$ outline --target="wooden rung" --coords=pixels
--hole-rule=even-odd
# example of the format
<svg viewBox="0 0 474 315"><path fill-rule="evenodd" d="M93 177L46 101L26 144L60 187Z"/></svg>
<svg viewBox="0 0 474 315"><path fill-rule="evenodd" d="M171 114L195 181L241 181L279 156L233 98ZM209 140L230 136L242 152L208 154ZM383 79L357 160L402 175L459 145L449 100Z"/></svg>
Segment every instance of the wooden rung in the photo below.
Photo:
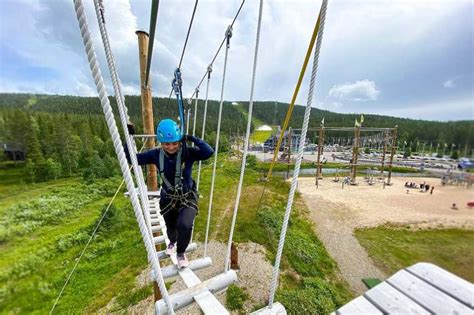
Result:
<svg viewBox="0 0 474 315"><path fill-rule="evenodd" d="M163 235L161 235L153 238L154 242L155 245L165 243L165 236Z"/></svg>
<svg viewBox="0 0 474 315"><path fill-rule="evenodd" d="M214 310L222 306L213 295L213 294L225 289L231 284L237 281L237 276L235 270L230 270L189 288L183 290L169 296L172 304L175 311L191 304L193 300L206 299L205 301L201 301L200 305L206 308L201 310L206 314L217 314ZM166 304L163 299L161 299L155 303L155 312L158 314L165 314L169 312ZM226 311L218 314L228 314L228 312ZM207 292L212 294L203 294Z"/></svg>
<svg viewBox="0 0 474 315"><path fill-rule="evenodd" d="M201 269L206 268L212 265L212 259L209 257L204 257L206 258L202 258L191 261L189 267L185 269L197 270ZM169 266L162 268L162 274L164 279L172 277L177 276L180 271L176 265L169 265ZM182 276L184 281L186 282L186 278L185 280L182 274L181 276Z"/></svg>
<svg viewBox="0 0 474 315"><path fill-rule="evenodd" d="M195 251L197 248L197 244L195 243L190 243L186 249L185 253ZM160 260L165 259L170 257L166 254L166 250L163 250L156 253L158 257Z"/></svg>
<svg viewBox="0 0 474 315"><path fill-rule="evenodd" d="M158 219L151 219L150 223L152 224L150 225L155 225L160 223L160 220Z"/></svg>
<svg viewBox="0 0 474 315"><path fill-rule="evenodd" d="M271 308L268 306L254 312L250 313L252 315L274 315L287 314L286 310L283 305L278 302L274 302Z"/></svg>

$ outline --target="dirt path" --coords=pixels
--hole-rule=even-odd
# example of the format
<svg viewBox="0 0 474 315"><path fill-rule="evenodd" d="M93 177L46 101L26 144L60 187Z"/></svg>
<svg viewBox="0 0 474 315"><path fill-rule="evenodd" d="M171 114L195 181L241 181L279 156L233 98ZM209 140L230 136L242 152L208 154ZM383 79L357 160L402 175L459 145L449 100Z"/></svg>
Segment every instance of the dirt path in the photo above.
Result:
<svg viewBox="0 0 474 315"><path fill-rule="evenodd" d="M324 244L329 253L337 262L342 275L349 283L354 291L360 294L366 291L362 278L376 277L384 280L387 276L374 265L364 249L353 235L354 228L376 226L389 222L399 224L406 224L427 227L447 226L454 227L474 228L474 210L470 210L466 206L472 195L472 189L450 186L440 187L438 179L428 178L407 179L403 178L392 179L394 185L383 189L381 184L370 186L362 182L357 186L346 186L342 191L340 183L334 183L328 178L319 182L319 188L314 187L314 178L300 178L298 190L302 195L310 211L310 215L316 226L318 236ZM411 189L407 195L404 185L405 181L415 181L419 184L425 182L436 186L432 195ZM457 203L459 210L451 210L452 203Z"/></svg>
<svg viewBox="0 0 474 315"><path fill-rule="evenodd" d="M245 302L243 308L245 313L249 313L255 305L260 305L265 304L268 296L268 289L270 285L272 270L272 265L267 261L265 248L261 245L249 242L238 245L240 270L237 271L238 279L236 285L245 289L249 295L249 299ZM214 241L209 241L208 254L212 259L213 265L208 268L202 270L196 271L196 275L203 280L211 278L223 272L225 255L227 244ZM141 301L136 305L130 307L126 310L127 314L154 314L154 310L153 295ZM147 268L137 279L136 287L140 288L151 284L148 276L151 269ZM176 277L174 282L169 291L170 294L183 290L186 286L180 278ZM193 305L176 312L176 314L202 314L197 305ZM116 305L113 299L107 306L98 312L100 314L109 314L111 309ZM202 244L198 245L199 250L189 256L191 260L202 257ZM225 306L226 292L216 294L217 299ZM235 311L230 314L240 314Z"/></svg>

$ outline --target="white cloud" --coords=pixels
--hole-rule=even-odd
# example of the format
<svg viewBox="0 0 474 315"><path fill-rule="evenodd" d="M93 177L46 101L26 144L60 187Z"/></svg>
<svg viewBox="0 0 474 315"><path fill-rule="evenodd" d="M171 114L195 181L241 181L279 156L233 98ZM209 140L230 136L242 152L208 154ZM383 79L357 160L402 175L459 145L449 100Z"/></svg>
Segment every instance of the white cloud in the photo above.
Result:
<svg viewBox="0 0 474 315"><path fill-rule="evenodd" d="M97 96L98 94L96 90L88 85L80 82L78 82L76 86L75 90L78 95L85 96Z"/></svg>
<svg viewBox="0 0 474 315"><path fill-rule="evenodd" d="M328 96L333 97L340 100L359 101L365 101L376 100L380 92L376 87L375 82L365 79L366 80L357 81L354 83L350 83L339 85L334 85L329 91Z"/></svg>
<svg viewBox="0 0 474 315"><path fill-rule="evenodd" d="M377 112L382 105L364 101L376 100L390 104L397 103L400 95L409 95L410 100L419 99L439 99L437 92L461 95L469 77L458 69L472 69L472 64L452 53L455 49L468 56L472 55L472 45L463 50L458 46L448 44L449 34L460 37L459 42L473 34L471 30L463 31L463 36L451 31L456 22L462 23L459 14L472 9L471 0L451 1L447 7L444 0L371 0L349 1L343 0L329 2L314 102L324 102L322 108L337 111L352 111L363 106L365 112ZM71 1L0 0L0 91L15 91L91 95L97 95L94 86ZM264 7L254 100L290 101L322 0L299 0L297 5L290 1L266 1ZM150 14L149 2L140 0L104 1L106 23L124 94L139 94L140 89L137 38L134 32L139 29L148 31ZM203 75L242 0L226 1L203 0L199 2L182 67L184 96L188 98ZM172 73L178 63L194 1L173 0L160 7L157 25L151 72L153 96L169 96ZM248 100L250 88L258 9L258 1L246 1L236 22L229 52L224 96L225 100ZM97 54L108 91L113 95L92 0L84 3ZM214 63L209 95L210 99L220 99L224 48ZM306 105L309 81L309 66L296 103ZM424 50L447 53L432 62ZM428 78L433 78L434 83L426 89L423 85ZM205 96L206 79L201 86L200 99ZM427 62L422 68L416 54L421 55ZM417 88L412 94L406 92L416 84ZM431 46L435 43L444 44L436 50ZM439 69L452 64L456 69ZM457 89L439 89L443 83L446 88L453 87ZM448 60L460 60L455 65ZM354 82L359 78L371 78L365 80ZM418 95L419 91L426 91L425 95ZM422 71L424 80L417 75ZM436 92L430 89L436 85ZM332 98L325 98L328 92ZM384 91L382 98L379 89Z"/></svg>
<svg viewBox="0 0 474 315"><path fill-rule="evenodd" d="M140 95L141 93L141 92L137 86L131 85L122 84L122 93L126 95Z"/></svg>
<svg viewBox="0 0 474 315"><path fill-rule="evenodd" d="M456 86L454 80L452 79L450 79L446 81L443 84L443 86L446 88L454 88Z"/></svg>

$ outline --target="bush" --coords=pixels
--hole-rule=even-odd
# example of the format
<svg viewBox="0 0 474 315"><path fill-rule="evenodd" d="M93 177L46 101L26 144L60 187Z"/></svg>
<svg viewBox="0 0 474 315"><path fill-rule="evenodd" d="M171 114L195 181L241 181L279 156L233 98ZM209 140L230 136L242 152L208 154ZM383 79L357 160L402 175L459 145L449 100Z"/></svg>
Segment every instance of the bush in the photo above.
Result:
<svg viewBox="0 0 474 315"><path fill-rule="evenodd" d="M233 284L228 287L227 291L226 302L226 307L231 310L238 310L242 309L244 303L249 297L248 293L243 289Z"/></svg>
<svg viewBox="0 0 474 315"><path fill-rule="evenodd" d="M252 155L247 155L246 166L248 168L252 169L256 169L257 165L257 160L256 156Z"/></svg>

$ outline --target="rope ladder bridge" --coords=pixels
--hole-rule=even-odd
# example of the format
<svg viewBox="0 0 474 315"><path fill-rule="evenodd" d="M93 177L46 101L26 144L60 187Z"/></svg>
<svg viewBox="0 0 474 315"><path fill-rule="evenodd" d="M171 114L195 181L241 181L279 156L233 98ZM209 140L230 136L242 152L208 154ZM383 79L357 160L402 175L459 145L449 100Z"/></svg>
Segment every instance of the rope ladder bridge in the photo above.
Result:
<svg viewBox="0 0 474 315"><path fill-rule="evenodd" d="M129 167L112 108L110 104L90 33L82 0L73 0L74 6L89 64L109 131L124 179L138 225L147 253L147 257L152 269L151 278L158 287L162 298L155 303L155 314L173 314L178 310L196 302L204 314L230 314L213 294L227 289L229 285L237 281L237 273L230 268L230 259L231 247L243 183L251 126L253 102L263 6L263 0L260 0L250 96L247 127L239 182L232 220L223 272L215 277L202 281L197 276L194 271L211 266L212 260L207 254L207 248L218 152L224 94L225 80L232 27L244 4L243 0L234 19L225 32L225 37L190 99L190 104L196 94L194 115L193 136L195 132L197 101L200 86L207 76L205 104L202 131L203 139L205 131L209 87L213 63L225 43L225 51L213 168L203 257L191 261L187 268L178 269L176 253L168 258L165 250L156 250L156 244L169 244L164 218L160 213L159 192L149 191L146 186L142 170L137 161L135 137L129 134L127 125L130 120L122 91L109 41L104 14L104 6L102 0L94 0L95 10L118 108L120 121L127 146L130 152L131 168ZM286 211L280 237L269 293L269 304L253 314L286 314L284 307L274 300L278 279L280 262L304 147L304 140L307 132L325 17L328 0L323 0L311 43L305 61L305 68L317 36L310 86L302 130L302 134ZM173 86L177 99L182 132L186 129L186 125L181 88L182 83L180 68L198 1L196 0L191 20L179 65L175 72ZM180 276L188 288L170 295L165 285L165 279ZM152 16L150 24L150 34L154 34L159 0L152 0ZM153 37L149 43L146 84L150 81L148 79L153 43ZM191 242L185 252L195 251L198 244ZM169 258L172 264L162 267L162 261ZM199 162L197 184L198 188L201 172L201 163ZM155 135L139 135L147 138ZM153 236L157 232L161 232L161 236Z"/></svg>

